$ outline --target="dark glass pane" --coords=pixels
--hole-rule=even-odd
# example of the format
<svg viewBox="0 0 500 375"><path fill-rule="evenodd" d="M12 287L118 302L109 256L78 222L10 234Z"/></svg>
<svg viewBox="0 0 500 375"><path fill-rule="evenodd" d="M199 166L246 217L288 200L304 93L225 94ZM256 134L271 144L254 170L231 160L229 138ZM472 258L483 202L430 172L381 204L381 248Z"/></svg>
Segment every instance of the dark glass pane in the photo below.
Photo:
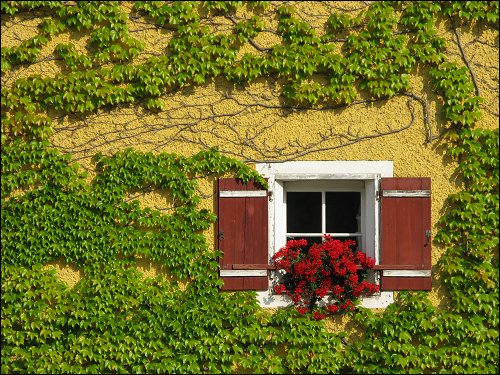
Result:
<svg viewBox="0 0 500 375"><path fill-rule="evenodd" d="M287 232L298 233L321 233L321 205L322 203L321 192L287 192Z"/></svg>
<svg viewBox="0 0 500 375"><path fill-rule="evenodd" d="M330 233L354 233L359 231L358 225L356 217L360 211L360 199L361 195L360 192L326 192L326 231Z"/></svg>

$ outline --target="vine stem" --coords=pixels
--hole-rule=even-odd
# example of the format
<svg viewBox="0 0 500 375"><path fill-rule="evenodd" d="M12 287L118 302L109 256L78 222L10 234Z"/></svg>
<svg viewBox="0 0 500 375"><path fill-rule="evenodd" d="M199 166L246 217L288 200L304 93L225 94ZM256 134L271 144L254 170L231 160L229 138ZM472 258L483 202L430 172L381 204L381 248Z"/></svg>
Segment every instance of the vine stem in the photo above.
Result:
<svg viewBox="0 0 500 375"><path fill-rule="evenodd" d="M452 29L452 30L457 40L457 44L461 53L462 60L463 60L469 71L474 85L476 94L477 96L481 96L477 81L477 80L473 71L466 56L465 51L463 47L458 29L453 24Z"/></svg>

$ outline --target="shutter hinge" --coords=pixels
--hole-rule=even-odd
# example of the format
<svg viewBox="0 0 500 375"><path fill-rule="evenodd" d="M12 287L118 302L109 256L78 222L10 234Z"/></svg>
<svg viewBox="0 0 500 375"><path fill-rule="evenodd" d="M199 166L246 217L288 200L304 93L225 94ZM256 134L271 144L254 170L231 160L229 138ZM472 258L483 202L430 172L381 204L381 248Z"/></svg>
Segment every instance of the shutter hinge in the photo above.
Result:
<svg viewBox="0 0 500 375"><path fill-rule="evenodd" d="M273 191L269 190L268 189L267 194L269 201L272 201L273 199Z"/></svg>
<svg viewBox="0 0 500 375"><path fill-rule="evenodd" d="M431 230L429 229L427 229L425 233L426 239L426 243L423 245L426 246L430 243L431 237Z"/></svg>

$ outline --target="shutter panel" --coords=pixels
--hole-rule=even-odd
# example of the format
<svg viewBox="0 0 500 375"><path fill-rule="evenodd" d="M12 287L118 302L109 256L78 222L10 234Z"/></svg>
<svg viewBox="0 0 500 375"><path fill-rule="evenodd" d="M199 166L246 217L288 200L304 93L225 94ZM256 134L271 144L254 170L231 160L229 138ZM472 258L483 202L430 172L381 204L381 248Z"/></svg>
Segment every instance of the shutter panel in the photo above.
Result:
<svg viewBox="0 0 500 375"><path fill-rule="evenodd" d="M377 268L382 269L381 290L431 290L431 241L430 237L431 221L431 178L382 178L381 183L381 242L380 253L381 257L380 264Z"/></svg>
<svg viewBox="0 0 500 375"><path fill-rule="evenodd" d="M253 181L243 185L241 179L226 178L218 180L217 205L217 247L224 252L220 263L220 275L224 282L223 290L268 290L268 269L274 268L268 264L268 200L267 191Z"/></svg>

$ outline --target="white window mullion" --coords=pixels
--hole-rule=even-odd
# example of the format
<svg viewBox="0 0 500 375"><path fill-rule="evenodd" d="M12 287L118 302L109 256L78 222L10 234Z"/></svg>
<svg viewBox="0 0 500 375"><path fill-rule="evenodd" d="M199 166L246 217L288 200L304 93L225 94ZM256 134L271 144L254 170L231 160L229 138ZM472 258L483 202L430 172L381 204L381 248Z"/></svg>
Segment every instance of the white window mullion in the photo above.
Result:
<svg viewBox="0 0 500 375"><path fill-rule="evenodd" d="M370 186L370 192L375 198L370 201L371 204L373 204L373 220L368 222L372 223L372 230L373 234L372 238L373 244L373 249L374 253L372 257L375 259L375 264L380 264L379 244L380 239L379 232L379 218L381 213L380 210L380 200L376 197L378 197L380 187L381 175L377 175L377 177L374 182ZM381 276L377 272L377 277Z"/></svg>
<svg viewBox="0 0 500 375"><path fill-rule="evenodd" d="M338 233L332 232L334 233L324 233L322 234L327 234L333 237L361 237L364 235L360 232L350 233Z"/></svg>
<svg viewBox="0 0 500 375"><path fill-rule="evenodd" d="M322 220L321 218L322 227L321 232L322 230L322 235L326 233L326 195L325 191L322 191Z"/></svg>

